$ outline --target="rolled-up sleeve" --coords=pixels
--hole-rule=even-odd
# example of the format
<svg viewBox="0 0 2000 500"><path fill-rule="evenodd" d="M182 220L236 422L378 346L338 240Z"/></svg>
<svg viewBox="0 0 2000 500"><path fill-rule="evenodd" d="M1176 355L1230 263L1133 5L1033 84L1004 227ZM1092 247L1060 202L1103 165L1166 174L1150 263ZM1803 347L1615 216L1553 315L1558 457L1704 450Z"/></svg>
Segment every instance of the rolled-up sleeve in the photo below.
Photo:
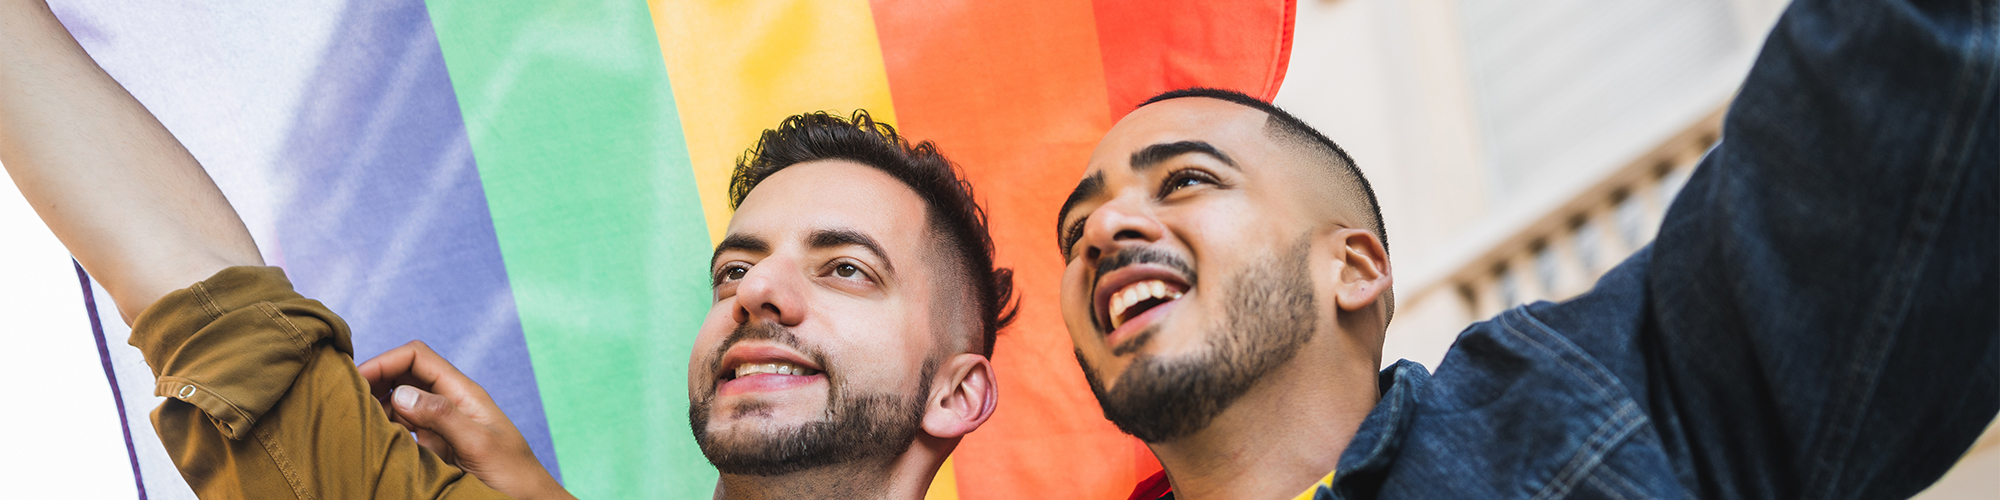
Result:
<svg viewBox="0 0 2000 500"><path fill-rule="evenodd" d="M349 326L324 306L295 292L281 269L270 267L232 267L190 287L170 293L139 315L129 342L140 350L157 378L156 395L170 398L151 414L165 448L193 490L203 498L505 498L417 444L402 427L390 421L353 365Z"/></svg>

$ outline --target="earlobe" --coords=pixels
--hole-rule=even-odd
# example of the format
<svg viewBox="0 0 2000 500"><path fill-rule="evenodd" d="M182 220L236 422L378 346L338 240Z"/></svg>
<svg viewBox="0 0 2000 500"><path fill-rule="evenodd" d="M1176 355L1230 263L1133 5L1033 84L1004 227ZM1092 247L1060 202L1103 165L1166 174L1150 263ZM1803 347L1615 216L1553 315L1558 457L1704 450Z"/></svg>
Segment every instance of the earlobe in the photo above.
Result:
<svg viewBox="0 0 2000 500"><path fill-rule="evenodd" d="M1370 306L1386 296L1392 285L1393 279L1386 250L1374 234L1359 229L1343 229L1335 232L1334 239L1335 243L1333 269L1335 280L1335 301L1342 311L1356 311Z"/></svg>
<svg viewBox="0 0 2000 500"><path fill-rule="evenodd" d="M960 353L947 358L939 370L943 384L934 383L922 423L923 430L931 436L948 439L958 438L975 430L990 417L997 403L997 384L989 361L984 356L971 353Z"/></svg>

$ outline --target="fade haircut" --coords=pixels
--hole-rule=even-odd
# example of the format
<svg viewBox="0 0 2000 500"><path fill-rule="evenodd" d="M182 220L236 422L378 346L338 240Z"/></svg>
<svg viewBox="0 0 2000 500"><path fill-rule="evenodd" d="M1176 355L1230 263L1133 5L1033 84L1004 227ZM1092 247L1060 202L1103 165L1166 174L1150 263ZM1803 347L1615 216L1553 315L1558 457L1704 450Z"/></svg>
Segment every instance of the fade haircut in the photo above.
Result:
<svg viewBox="0 0 2000 500"><path fill-rule="evenodd" d="M925 204L928 232L938 237L931 240L949 260L940 267L941 289L961 288L976 308L980 329L980 354L991 358L998 331L1014 321L1019 307L1013 299L1012 269L995 267L986 214L976 202L971 184L959 175L958 167L945 158L929 140L910 145L891 125L874 121L866 110L856 110L849 120L823 111L790 116L776 128L764 131L755 146L738 159L730 183L729 206L734 211L757 185L777 172L797 164L821 160L848 160L879 170L914 191ZM933 304L932 318L939 318L938 309L950 307L951 300Z"/></svg>
<svg viewBox="0 0 2000 500"><path fill-rule="evenodd" d="M1236 91L1201 87L1194 87L1170 91L1151 97L1138 106L1142 107L1165 100L1189 97L1201 97L1221 100L1256 109L1267 114L1265 131L1282 144L1301 148L1312 154L1310 160L1320 160L1333 170L1340 186L1353 199L1366 199L1365 210L1371 227L1365 228L1374 232L1387 252L1389 244L1378 200L1369 182L1358 168L1354 160L1336 143L1295 116L1268 102Z"/></svg>

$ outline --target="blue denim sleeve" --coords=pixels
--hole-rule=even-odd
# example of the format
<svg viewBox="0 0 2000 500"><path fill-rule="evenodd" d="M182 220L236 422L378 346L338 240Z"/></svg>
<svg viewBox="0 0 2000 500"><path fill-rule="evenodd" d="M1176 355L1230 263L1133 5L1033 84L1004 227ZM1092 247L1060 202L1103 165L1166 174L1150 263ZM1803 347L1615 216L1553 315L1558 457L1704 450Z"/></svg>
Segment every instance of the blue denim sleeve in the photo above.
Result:
<svg viewBox="0 0 2000 500"><path fill-rule="evenodd" d="M1646 398L1667 450L1702 497L1906 498L1943 475L2000 408L2000 270L2000 204L1996 204L2000 158L2000 9L1993 0L1801 0L1792 4L1774 29L1725 120L1722 142L1709 153L1669 211L1651 254L1639 348L1644 353Z"/></svg>

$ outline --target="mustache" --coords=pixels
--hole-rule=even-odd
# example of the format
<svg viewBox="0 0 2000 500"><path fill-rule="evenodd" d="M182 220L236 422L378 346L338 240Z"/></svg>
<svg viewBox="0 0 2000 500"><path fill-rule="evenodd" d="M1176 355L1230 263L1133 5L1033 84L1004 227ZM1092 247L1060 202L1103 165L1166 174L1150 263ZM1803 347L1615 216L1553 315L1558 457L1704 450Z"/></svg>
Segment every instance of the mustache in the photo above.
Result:
<svg viewBox="0 0 2000 500"><path fill-rule="evenodd" d="M769 321L754 321L747 323L739 324L721 343L714 351L708 360L711 373L722 373L722 359L725 353L739 343L747 341L764 341L789 347L809 359L820 368L822 372L831 372L829 364L821 352L802 341L788 327Z"/></svg>
<svg viewBox="0 0 2000 500"><path fill-rule="evenodd" d="M1101 281L1102 276L1126 267L1139 264L1158 264L1173 269L1186 278L1188 286L1193 287L1197 282L1197 275L1192 266L1184 259L1179 256L1159 248L1147 247L1134 247L1103 255L1098 260L1092 284Z"/></svg>

